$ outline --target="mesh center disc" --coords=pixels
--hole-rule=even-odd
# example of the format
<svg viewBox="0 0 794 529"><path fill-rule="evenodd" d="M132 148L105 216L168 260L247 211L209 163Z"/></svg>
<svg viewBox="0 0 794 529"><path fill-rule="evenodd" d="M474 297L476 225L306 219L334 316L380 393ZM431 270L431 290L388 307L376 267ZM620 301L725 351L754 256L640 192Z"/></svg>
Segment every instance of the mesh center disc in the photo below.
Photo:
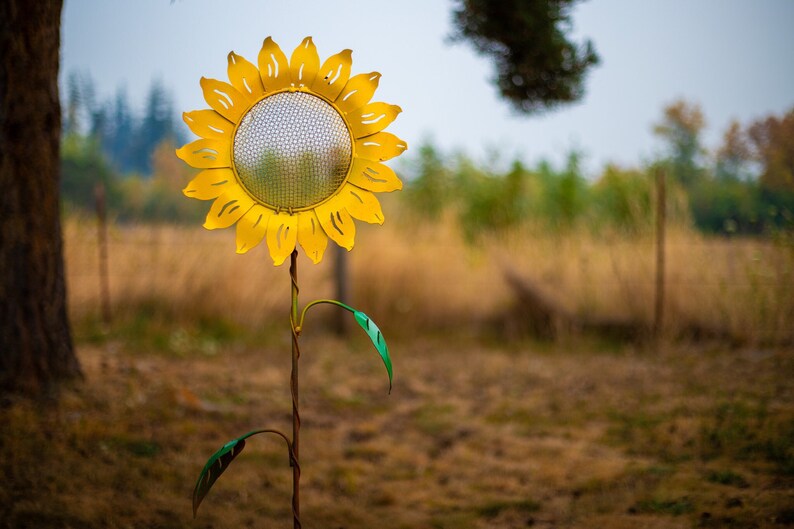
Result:
<svg viewBox="0 0 794 529"><path fill-rule="evenodd" d="M267 97L255 105L243 116L235 134L233 146L233 163L242 184L253 197L274 208L304 208L320 203L335 193L343 183L351 163L352 141L343 119L331 105L319 97L301 92L282 92Z"/></svg>

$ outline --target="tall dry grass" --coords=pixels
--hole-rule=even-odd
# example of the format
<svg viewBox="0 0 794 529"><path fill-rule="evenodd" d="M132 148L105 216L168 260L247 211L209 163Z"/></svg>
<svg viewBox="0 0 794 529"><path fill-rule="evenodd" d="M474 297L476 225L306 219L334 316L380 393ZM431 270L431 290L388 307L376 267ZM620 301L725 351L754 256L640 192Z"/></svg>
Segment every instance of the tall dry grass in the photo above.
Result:
<svg viewBox="0 0 794 529"><path fill-rule="evenodd" d="M585 228L557 234L540 228L527 228L467 246L451 218L435 223L413 220L397 212L382 227L359 224L355 250L349 254L353 286L352 303L393 332L408 332L476 328L510 308L514 295L501 276L505 266L514 269L554 301L581 318L623 320L648 325L653 319L655 272L654 237L595 233ZM289 282L287 265L275 268L263 246L241 256L234 253L234 231L208 232L199 227L113 225L110 230L109 263L113 314L119 319L144 310L157 310L177 320L192 321L220 319L253 329L283 317L289 309ZM703 328L719 335L750 342L794 342L794 246L791 239L731 239L707 237L685 228L670 228L667 243L666 327L672 336ZM66 223L66 256L71 316L77 320L96 317L100 308L96 227L90 219L70 219ZM301 257L298 267L302 301L333 296L333 260L327 258L318 266Z"/></svg>
<svg viewBox="0 0 794 529"><path fill-rule="evenodd" d="M790 239L732 239L709 237L680 226L668 230L665 249L665 325L667 333L718 336L752 342L791 342L794 338L794 247ZM653 236L629 236L612 233L596 235L584 229L558 237L526 232L511 234L497 252L501 260L509 262L575 314L587 319L604 319L635 322L651 326L654 316L656 265L656 250Z"/></svg>

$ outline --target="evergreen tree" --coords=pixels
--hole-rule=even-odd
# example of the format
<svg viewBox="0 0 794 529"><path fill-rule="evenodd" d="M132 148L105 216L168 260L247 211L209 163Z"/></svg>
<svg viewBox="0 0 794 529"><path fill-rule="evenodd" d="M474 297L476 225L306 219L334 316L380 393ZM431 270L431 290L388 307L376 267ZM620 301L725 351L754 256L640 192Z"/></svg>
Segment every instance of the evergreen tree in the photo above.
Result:
<svg viewBox="0 0 794 529"><path fill-rule="evenodd" d="M132 168L144 174L150 175L152 170L151 157L156 147L165 140L174 139L176 127L174 121L175 112L170 98L165 88L159 80L154 80L147 94L143 118L138 129L134 143Z"/></svg>
<svg viewBox="0 0 794 529"><path fill-rule="evenodd" d="M134 160L131 149L134 139L135 125L131 111L126 90L123 88L119 88L116 93L111 110L113 128L107 143L107 149L110 159L114 161L118 169L124 172L128 172L134 168Z"/></svg>
<svg viewBox="0 0 794 529"><path fill-rule="evenodd" d="M75 135L79 133L79 121L78 114L80 110L80 82L76 72L71 72L67 78L67 102L65 110L65 115L63 119L63 132L64 136Z"/></svg>
<svg viewBox="0 0 794 529"><path fill-rule="evenodd" d="M561 104L573 102L581 98L584 92L584 79L590 68L598 63L599 59L590 40L578 45L568 40L566 33L571 28L570 11L577 0L458 0L453 16L456 28L453 38L457 40L469 39L479 53L490 56L494 60L497 72L496 82L502 95L520 112L533 113L554 108Z"/></svg>

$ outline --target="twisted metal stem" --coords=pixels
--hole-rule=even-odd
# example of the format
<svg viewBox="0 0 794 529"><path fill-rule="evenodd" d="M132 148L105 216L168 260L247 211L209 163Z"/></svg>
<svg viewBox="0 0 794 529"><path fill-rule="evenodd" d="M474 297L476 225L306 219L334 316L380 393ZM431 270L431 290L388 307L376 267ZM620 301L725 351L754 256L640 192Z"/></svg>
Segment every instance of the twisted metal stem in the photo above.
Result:
<svg viewBox="0 0 794 529"><path fill-rule="evenodd" d="M294 250L291 255L290 267L291 289L291 303L290 320L292 336L292 368L290 382L292 401L293 427L292 446L293 488L292 506L294 525L294 529L301 529L300 514L300 501L299 490L300 480L299 451L299 435L301 422L299 412L299 394L298 363L300 356L298 341L300 329L297 325L298 315L298 299L299 289L297 279L297 250Z"/></svg>

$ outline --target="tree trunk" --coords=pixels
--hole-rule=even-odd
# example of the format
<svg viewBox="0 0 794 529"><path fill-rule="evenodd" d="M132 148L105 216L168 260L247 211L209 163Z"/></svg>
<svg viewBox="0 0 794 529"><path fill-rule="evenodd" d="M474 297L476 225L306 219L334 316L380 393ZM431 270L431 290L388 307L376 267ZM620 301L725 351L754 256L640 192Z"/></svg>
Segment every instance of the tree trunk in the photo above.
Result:
<svg viewBox="0 0 794 529"><path fill-rule="evenodd" d="M61 1L0 0L0 393L22 393L39 396L57 386L57 382L80 375L80 366L74 354L67 315L59 204L59 158L61 117L58 89Z"/></svg>

